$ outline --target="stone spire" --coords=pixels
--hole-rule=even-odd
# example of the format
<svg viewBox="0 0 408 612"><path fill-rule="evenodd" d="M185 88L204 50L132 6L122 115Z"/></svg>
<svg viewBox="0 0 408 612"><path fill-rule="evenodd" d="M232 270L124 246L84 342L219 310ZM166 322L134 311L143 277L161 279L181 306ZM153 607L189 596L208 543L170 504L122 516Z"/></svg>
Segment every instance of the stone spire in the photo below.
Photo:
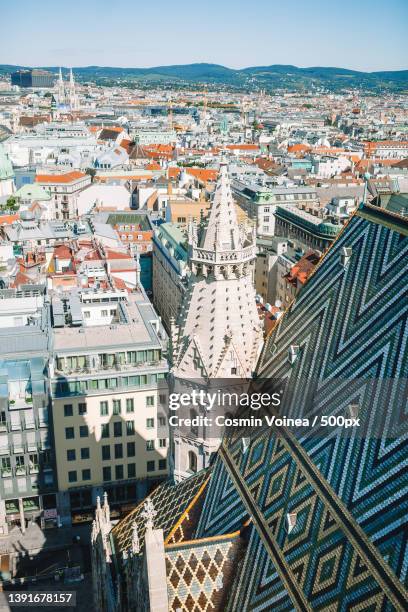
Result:
<svg viewBox="0 0 408 612"><path fill-rule="evenodd" d="M104 500L103 508L105 520L106 524L109 526L109 530L111 526L110 519L110 508L108 502L108 496L106 491L105 491L103 496Z"/></svg>
<svg viewBox="0 0 408 612"><path fill-rule="evenodd" d="M60 66L59 71L59 76L57 84L57 93L58 103L61 105L65 103L65 92L64 83L62 75L62 70Z"/></svg>
<svg viewBox="0 0 408 612"><path fill-rule="evenodd" d="M73 73L72 68L70 68L69 85L69 102L71 110L76 110L78 107L78 99L76 94L74 77Z"/></svg>
<svg viewBox="0 0 408 612"><path fill-rule="evenodd" d="M200 242L200 248L211 251L226 251L241 250L243 246L241 241L234 201L232 197L231 188L226 163L223 162L220 167L220 175L215 192L212 206L209 214L208 223Z"/></svg>
<svg viewBox="0 0 408 612"><path fill-rule="evenodd" d="M172 336L172 371L175 376L181 378L227 378L234 376L243 378L251 376L258 354L262 337L260 324L255 301L255 290L253 282L253 268L256 255L255 235L252 228L239 225L226 164L222 163L211 209L204 227L198 232L190 222L189 233L189 264L191 271L188 288Z"/></svg>

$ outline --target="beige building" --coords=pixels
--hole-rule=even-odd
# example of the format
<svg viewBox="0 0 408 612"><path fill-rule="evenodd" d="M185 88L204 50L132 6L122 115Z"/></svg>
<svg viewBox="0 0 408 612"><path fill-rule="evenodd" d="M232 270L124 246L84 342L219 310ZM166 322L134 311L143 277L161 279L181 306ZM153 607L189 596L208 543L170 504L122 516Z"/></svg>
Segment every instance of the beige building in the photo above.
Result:
<svg viewBox="0 0 408 612"><path fill-rule="evenodd" d="M48 219L58 219L67 220L78 216L78 209L77 200L80 193L91 184L91 177L83 172L74 170L69 172L44 174L37 174L35 178L35 183L46 189L51 195L51 199L47 204L47 212L45 216Z"/></svg>
<svg viewBox="0 0 408 612"><path fill-rule="evenodd" d="M98 495L105 491L109 493L113 510L119 516L168 474L168 445L166 361L163 356L166 334L154 310L142 290L129 294L124 291L82 290L52 299L54 351L52 374L53 419L59 494L59 510L61 522L67 524L89 519L88 514Z"/></svg>

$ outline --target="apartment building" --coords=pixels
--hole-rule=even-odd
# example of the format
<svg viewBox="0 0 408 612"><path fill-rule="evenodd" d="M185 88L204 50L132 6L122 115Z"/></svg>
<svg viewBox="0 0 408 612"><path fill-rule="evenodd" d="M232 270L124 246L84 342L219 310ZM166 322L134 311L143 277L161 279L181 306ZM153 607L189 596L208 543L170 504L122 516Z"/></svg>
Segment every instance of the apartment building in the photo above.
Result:
<svg viewBox="0 0 408 612"><path fill-rule="evenodd" d="M188 253L187 236L176 224L164 223L159 226L153 237L153 305L162 318L163 323L169 332L172 317L176 319L182 300L187 288L188 273L187 264Z"/></svg>
<svg viewBox="0 0 408 612"><path fill-rule="evenodd" d="M275 232L277 236L281 236L298 241L310 248L322 252L332 244L342 227L342 225L338 219L334 224L329 217L327 218L323 209L313 214L305 210L292 206L288 206L284 207L278 206L275 213L276 223Z"/></svg>
<svg viewBox="0 0 408 612"><path fill-rule="evenodd" d="M53 407L53 415L59 489L58 499L61 522L67 524L88 520L97 496L107 491L117 517L124 512L152 487L168 475L167 383L165 378L168 368L164 355L166 344L166 334L142 288L130 293L124 291L84 289L54 296L52 300L53 326L53 359L50 367Z"/></svg>
<svg viewBox="0 0 408 612"><path fill-rule="evenodd" d="M71 171L63 173L37 174L35 180L37 184L45 188L51 195L51 199L48 204L48 218L53 219L61 219L65 220L78 217L77 197L81 191L91 184L91 176L80 171Z"/></svg>
<svg viewBox="0 0 408 612"><path fill-rule="evenodd" d="M22 291L10 289L0 291L0 467L1 471L0 486L0 535L5 535L16 524L24 532L29 522L36 521L42 528L57 526L57 505L56 498L57 484L53 446L52 423L48 377L49 331L49 306L45 297L44 287L34 286Z"/></svg>
<svg viewBox="0 0 408 612"><path fill-rule="evenodd" d="M275 213L277 206L308 204L318 204L318 197L315 189L310 187L268 187L256 184L249 184L235 179L232 183L232 190L234 198L251 219L257 220L257 236L271 236L275 235Z"/></svg>

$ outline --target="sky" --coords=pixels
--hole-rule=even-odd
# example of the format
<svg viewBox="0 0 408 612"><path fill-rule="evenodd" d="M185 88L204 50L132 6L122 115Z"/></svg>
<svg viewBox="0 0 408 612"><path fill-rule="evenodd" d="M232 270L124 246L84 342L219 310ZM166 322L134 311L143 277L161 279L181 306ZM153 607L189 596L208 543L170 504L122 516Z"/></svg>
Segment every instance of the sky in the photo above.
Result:
<svg viewBox="0 0 408 612"><path fill-rule="evenodd" d="M75 0L0 0L0 64L14 64L32 66L84 66L88 65L138 67L207 62L222 64L232 68L276 64L292 64L298 66L333 66L367 71L408 69L408 0L203 0Z"/></svg>

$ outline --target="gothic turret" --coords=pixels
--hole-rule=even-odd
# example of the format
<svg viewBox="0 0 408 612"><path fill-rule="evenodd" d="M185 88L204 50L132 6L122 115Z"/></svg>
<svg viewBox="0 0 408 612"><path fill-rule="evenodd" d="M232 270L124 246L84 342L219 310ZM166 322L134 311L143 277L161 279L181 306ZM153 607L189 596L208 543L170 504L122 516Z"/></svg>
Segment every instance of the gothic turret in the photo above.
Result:
<svg viewBox="0 0 408 612"><path fill-rule="evenodd" d="M191 222L189 229L189 264L191 271L188 290L172 335L172 359L173 373L180 378L202 377L208 380L213 378L250 377L257 358L261 341L261 330L255 300L255 291L253 283L253 266L256 255L255 231L238 223L226 164L222 164L207 223L199 227Z"/></svg>

